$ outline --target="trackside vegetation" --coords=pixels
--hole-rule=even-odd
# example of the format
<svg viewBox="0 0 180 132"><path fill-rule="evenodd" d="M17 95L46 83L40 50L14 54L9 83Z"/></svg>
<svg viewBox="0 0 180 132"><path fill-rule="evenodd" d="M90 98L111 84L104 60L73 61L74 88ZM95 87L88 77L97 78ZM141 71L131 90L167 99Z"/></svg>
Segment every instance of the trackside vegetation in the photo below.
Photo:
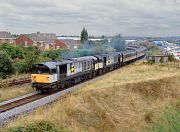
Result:
<svg viewBox="0 0 180 132"><path fill-rule="evenodd" d="M0 51L0 74L1 78L6 78L6 74L7 76L8 74L13 72L13 69L11 61L7 53L2 51Z"/></svg>
<svg viewBox="0 0 180 132"><path fill-rule="evenodd" d="M67 50L63 49L56 50L42 51L38 50L38 48L36 47L31 46L29 47L18 46L10 44L6 44L6 43L0 46L0 79L4 79L11 76L11 75L18 74L27 73L31 72L32 66L37 63L40 63L46 61L61 59L61 54L65 52L67 52Z"/></svg>
<svg viewBox="0 0 180 132"><path fill-rule="evenodd" d="M39 122L33 123L26 126L22 126L15 128L10 129L10 132L64 132L60 129L55 128L53 124L49 122L41 121Z"/></svg>

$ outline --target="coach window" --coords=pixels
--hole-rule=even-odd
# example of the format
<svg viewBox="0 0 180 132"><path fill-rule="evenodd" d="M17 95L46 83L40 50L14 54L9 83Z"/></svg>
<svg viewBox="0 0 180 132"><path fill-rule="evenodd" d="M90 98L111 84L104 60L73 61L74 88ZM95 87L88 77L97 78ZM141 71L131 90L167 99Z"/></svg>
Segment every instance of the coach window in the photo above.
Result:
<svg viewBox="0 0 180 132"><path fill-rule="evenodd" d="M91 69L91 63L92 62L88 61L88 66L87 70Z"/></svg>
<svg viewBox="0 0 180 132"><path fill-rule="evenodd" d="M83 62L83 71L86 71L86 62Z"/></svg>
<svg viewBox="0 0 180 132"><path fill-rule="evenodd" d="M79 73L81 70L81 62L77 63L79 64Z"/></svg>

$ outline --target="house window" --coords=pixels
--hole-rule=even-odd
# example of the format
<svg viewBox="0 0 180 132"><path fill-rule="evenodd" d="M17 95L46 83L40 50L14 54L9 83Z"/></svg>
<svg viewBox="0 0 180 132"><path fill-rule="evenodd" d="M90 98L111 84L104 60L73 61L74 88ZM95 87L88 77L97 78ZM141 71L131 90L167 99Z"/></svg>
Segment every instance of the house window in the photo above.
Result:
<svg viewBox="0 0 180 132"><path fill-rule="evenodd" d="M74 49L78 49L78 46L74 46Z"/></svg>
<svg viewBox="0 0 180 132"><path fill-rule="evenodd" d="M35 42L34 41L33 46L37 46L37 42Z"/></svg>
<svg viewBox="0 0 180 132"><path fill-rule="evenodd" d="M13 41L14 40L10 39L10 43L13 43Z"/></svg>
<svg viewBox="0 0 180 132"><path fill-rule="evenodd" d="M45 49L49 49L49 44L45 44Z"/></svg>
<svg viewBox="0 0 180 132"><path fill-rule="evenodd" d="M29 46L28 45L27 41L25 41L25 47Z"/></svg>

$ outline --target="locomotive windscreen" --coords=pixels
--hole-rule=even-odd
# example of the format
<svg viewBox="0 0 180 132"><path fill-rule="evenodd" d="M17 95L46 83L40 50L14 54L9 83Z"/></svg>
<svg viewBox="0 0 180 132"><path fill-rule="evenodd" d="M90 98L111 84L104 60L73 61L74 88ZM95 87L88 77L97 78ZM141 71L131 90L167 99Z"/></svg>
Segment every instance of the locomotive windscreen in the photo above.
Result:
<svg viewBox="0 0 180 132"><path fill-rule="evenodd" d="M32 70L33 74L50 74L50 71L48 67L42 66L34 66L33 68L33 72Z"/></svg>

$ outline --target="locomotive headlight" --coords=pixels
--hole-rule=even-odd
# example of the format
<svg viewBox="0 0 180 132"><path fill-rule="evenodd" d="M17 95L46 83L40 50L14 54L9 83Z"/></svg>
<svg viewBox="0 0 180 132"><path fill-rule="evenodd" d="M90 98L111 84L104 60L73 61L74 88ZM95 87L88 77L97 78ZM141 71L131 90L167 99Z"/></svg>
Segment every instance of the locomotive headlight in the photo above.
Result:
<svg viewBox="0 0 180 132"><path fill-rule="evenodd" d="M46 78L49 82L50 78L50 77L46 77Z"/></svg>
<svg viewBox="0 0 180 132"><path fill-rule="evenodd" d="M36 81L36 76L34 75L31 76L32 81Z"/></svg>

